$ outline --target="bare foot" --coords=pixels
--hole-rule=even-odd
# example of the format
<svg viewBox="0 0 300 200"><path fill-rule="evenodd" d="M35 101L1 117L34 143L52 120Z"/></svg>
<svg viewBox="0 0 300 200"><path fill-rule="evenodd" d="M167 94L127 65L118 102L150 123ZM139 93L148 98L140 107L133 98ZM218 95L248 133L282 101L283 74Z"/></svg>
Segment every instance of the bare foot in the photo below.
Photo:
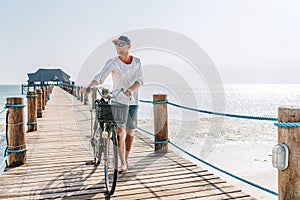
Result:
<svg viewBox="0 0 300 200"><path fill-rule="evenodd" d="M130 169L132 169L133 165L129 162L127 160L126 164L127 162L127 167L128 171Z"/></svg>
<svg viewBox="0 0 300 200"><path fill-rule="evenodd" d="M121 165L118 172L120 173L118 174L120 174L127 171L127 169L126 165Z"/></svg>

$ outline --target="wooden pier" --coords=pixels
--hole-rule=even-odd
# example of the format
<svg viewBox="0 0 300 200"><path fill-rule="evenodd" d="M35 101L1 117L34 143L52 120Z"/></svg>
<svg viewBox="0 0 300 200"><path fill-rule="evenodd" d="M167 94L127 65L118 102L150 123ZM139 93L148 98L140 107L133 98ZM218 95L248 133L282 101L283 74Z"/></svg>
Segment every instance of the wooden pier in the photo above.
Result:
<svg viewBox="0 0 300 200"><path fill-rule="evenodd" d="M137 199L203 199L207 200L226 199L255 199L236 188L207 171L171 152L164 154L157 154L153 152L153 148L152 140L142 133L136 132L134 146L130 159L135 167L125 173L119 175L116 191L112 197L105 196L105 191L103 165L99 165L98 168L85 164L85 162L92 159L91 153L87 150L90 131L90 106L85 105L59 87L54 87L54 90L43 114L43 118L38 118L38 131L26 133L27 147L27 163L18 167L8 169L0 178L0 199L112 199L124 199L128 200Z"/></svg>

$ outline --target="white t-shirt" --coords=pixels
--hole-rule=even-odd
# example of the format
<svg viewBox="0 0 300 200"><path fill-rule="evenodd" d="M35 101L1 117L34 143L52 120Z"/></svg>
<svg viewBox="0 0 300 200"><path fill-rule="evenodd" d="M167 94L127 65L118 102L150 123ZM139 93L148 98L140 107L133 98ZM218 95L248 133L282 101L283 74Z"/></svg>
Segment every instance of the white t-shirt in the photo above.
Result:
<svg viewBox="0 0 300 200"><path fill-rule="evenodd" d="M94 78L99 84L102 84L110 73L112 74L113 84L113 90L118 90L122 88L127 89L131 86L137 81L142 85L143 85L143 74L140 59L136 57L133 56L132 62L130 64L126 64L120 60L119 56L118 56L108 60L105 64L105 65L101 72L97 74ZM120 93L120 95L112 100L117 102L120 103L128 105L138 105L138 91L134 91L131 99L123 93Z"/></svg>

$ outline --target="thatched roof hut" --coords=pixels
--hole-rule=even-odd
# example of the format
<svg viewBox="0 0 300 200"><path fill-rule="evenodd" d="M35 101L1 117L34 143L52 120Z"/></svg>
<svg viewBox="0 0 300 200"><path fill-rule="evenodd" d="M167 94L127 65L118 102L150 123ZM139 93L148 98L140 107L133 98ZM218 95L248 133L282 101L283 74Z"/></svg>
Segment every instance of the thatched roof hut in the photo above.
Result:
<svg viewBox="0 0 300 200"><path fill-rule="evenodd" d="M70 76L64 72L60 69L39 69L34 73L29 73L27 74L29 79L26 81L29 83L42 82L40 83L51 82L60 82L69 83L70 81Z"/></svg>

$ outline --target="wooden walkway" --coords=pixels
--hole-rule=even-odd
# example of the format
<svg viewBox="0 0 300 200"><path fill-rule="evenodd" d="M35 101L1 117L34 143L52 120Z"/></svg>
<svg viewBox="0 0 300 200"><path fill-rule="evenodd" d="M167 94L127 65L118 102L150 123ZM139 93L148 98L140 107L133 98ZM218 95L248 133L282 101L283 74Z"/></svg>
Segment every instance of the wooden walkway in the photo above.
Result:
<svg viewBox="0 0 300 200"><path fill-rule="evenodd" d="M38 131L27 133L27 163L19 167L8 169L0 178L0 199L111 199L124 199L128 200L137 199L203 199L207 200L218 199L255 199L227 183L206 170L203 169L171 152L164 155L158 155L153 152L153 146L150 139L146 136L137 132L133 151L131 155L131 160L135 167L124 174L119 175L115 193L111 198L105 195L104 175L102 164L97 168L85 165L85 162L92 159L88 146L88 136L90 133L90 115L89 106L85 106L79 101L58 87L55 87L43 115L43 118L39 119Z"/></svg>

